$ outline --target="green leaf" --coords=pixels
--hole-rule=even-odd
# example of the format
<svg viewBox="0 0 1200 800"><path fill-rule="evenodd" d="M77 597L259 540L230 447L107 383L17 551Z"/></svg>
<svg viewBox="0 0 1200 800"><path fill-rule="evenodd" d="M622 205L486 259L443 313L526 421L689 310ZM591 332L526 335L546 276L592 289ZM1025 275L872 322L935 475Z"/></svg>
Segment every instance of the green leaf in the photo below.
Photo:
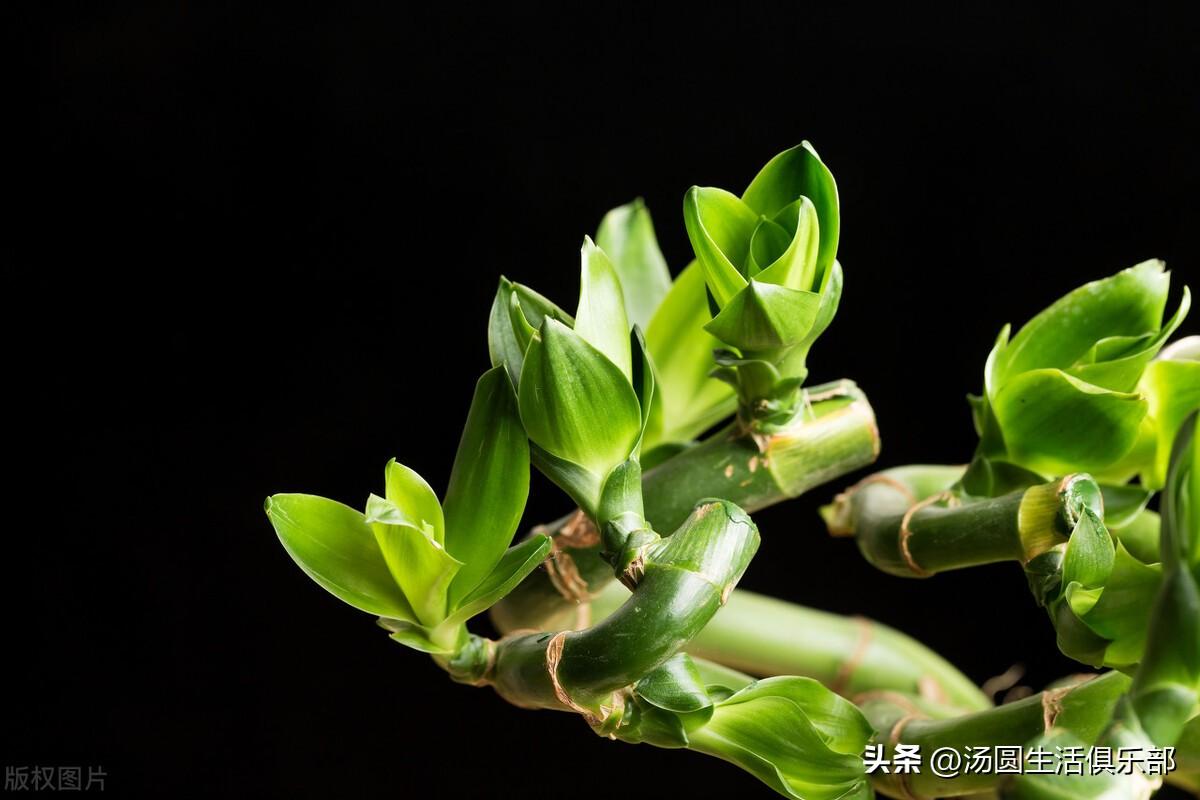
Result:
<svg viewBox="0 0 1200 800"><path fill-rule="evenodd" d="M1119 357L1111 357L1074 367L1068 372L1089 383L1116 391L1132 391L1137 385L1142 372L1182 322L1190 307L1190 291L1184 286L1183 298L1175 314L1154 336L1138 337L1138 345Z"/></svg>
<svg viewBox="0 0 1200 800"><path fill-rule="evenodd" d="M520 420L516 399L502 368L492 368L479 379L456 455L444 504L446 530L445 545L448 552L463 565L454 580L449 594L452 608L491 572L510 543L522 516L528 494L530 462L528 440Z"/></svg>
<svg viewBox="0 0 1200 800"><path fill-rule="evenodd" d="M1039 474L1010 463L977 455L968 468L961 481L963 488L969 495L977 497L998 497L1039 484L1046 482L1046 478Z"/></svg>
<svg viewBox="0 0 1200 800"><path fill-rule="evenodd" d="M1147 733L1160 746L1174 743L1188 721L1200 711L1200 588L1200 412L1194 412L1182 425L1174 443L1161 504L1161 552L1163 580L1152 610L1144 656L1135 675L1131 692L1133 706Z"/></svg>
<svg viewBox="0 0 1200 800"><path fill-rule="evenodd" d="M1113 540L1103 525L1090 510L1084 510L1069 537L1062 566L1063 584L1077 582L1087 589L1102 587L1112 571L1115 555Z"/></svg>
<svg viewBox="0 0 1200 800"><path fill-rule="evenodd" d="M832 700L833 693L806 678L782 677L755 682L716 705L708 723L690 734L690 747L736 763L785 796L807 800L866 800L872 796L861 756L872 731L860 711L847 701Z"/></svg>
<svg viewBox="0 0 1200 800"><path fill-rule="evenodd" d="M1161 550L1164 567L1191 573L1194 580L1200 584L1200 411L1195 411L1181 425L1174 441L1169 469L1161 505L1161 523L1162 527Z"/></svg>
<svg viewBox="0 0 1200 800"><path fill-rule="evenodd" d="M711 319L707 306L703 270L694 260L677 278L652 319L646 333L647 348L654 363L657 381L657 396L661 399L662 413L658 428L652 419L644 441L647 449L658 443L686 441L692 439L733 412L737 400L729 386L710 377L713 366L712 352L720 346L720 342L702 328Z"/></svg>
<svg viewBox="0 0 1200 800"><path fill-rule="evenodd" d="M853 703L828 689L818 681L807 678L785 676L763 679L744 689L725 703L751 702L762 696L780 696L786 698L801 708L809 721L825 741L828 747L836 752L854 755L861 753L870 739L873 731L866 719Z"/></svg>
<svg viewBox="0 0 1200 800"><path fill-rule="evenodd" d="M531 442L530 451L531 461L536 468L569 495L577 505L593 518L599 506L606 473L599 474L573 462L555 455L538 446L536 442Z"/></svg>
<svg viewBox="0 0 1200 800"><path fill-rule="evenodd" d="M1093 608L1103 592L1103 588L1087 589L1078 582L1070 582L1065 592L1065 598L1072 612L1081 619Z"/></svg>
<svg viewBox="0 0 1200 800"><path fill-rule="evenodd" d="M509 319L511 326L511 332L522 355L523 364L523 354L528 351L528 346L536 335L536 330L528 321L525 315L519 299L514 292L509 298ZM517 370L518 377L521 370Z"/></svg>
<svg viewBox="0 0 1200 800"><path fill-rule="evenodd" d="M405 621L386 619L381 619L380 624L390 632L390 638L414 650L433 655L447 655L453 652L447 648L434 644L425 628Z"/></svg>
<svg viewBox="0 0 1200 800"><path fill-rule="evenodd" d="M1169 287L1169 277L1161 261L1152 260L1122 271L1111 277L1089 283L1071 292L1040 313L1024 326L1000 354L996 364L996 377L1000 385L1022 372L1047 368L1068 369L1078 362L1101 339L1117 336L1138 336L1159 330Z"/></svg>
<svg viewBox="0 0 1200 800"><path fill-rule="evenodd" d="M614 209L606 214L597 231L596 243L609 257L617 271L624 294L624 304L630 324L646 328L657 308L669 291L671 280L667 265L657 242L650 213L640 198L633 202Z"/></svg>
<svg viewBox="0 0 1200 800"><path fill-rule="evenodd" d="M574 330L582 338L608 357L627 377L631 375L631 360L629 338L630 327L626 317L621 285L615 269L605 253L594 244L590 238L586 237L581 252L581 291Z"/></svg>
<svg viewBox="0 0 1200 800"><path fill-rule="evenodd" d="M685 197L684 210L685 226L697 259L703 267L707 284L718 306L723 308L746 284L745 268L750 240L758 223L758 215L737 197L721 189L693 187Z"/></svg>
<svg viewBox="0 0 1200 800"><path fill-rule="evenodd" d="M781 372L788 376L806 377L807 373L806 361L808 353L816 340L830 325L838 309L843 286L843 272L840 263L835 260L831 268L825 271L819 291L820 301L816 316L804 338L789 353L780 365Z"/></svg>
<svg viewBox="0 0 1200 800"><path fill-rule="evenodd" d="M840 229L840 217L837 187L832 174L820 159L812 145L806 141L776 156L766 164L743 194L744 203L760 215L772 217L801 197L809 198L818 216L820 235L819 255L815 275L819 280L832 264L837 254Z"/></svg>
<svg viewBox="0 0 1200 800"><path fill-rule="evenodd" d="M686 653L679 653L637 682L634 688L638 695L656 707L679 714L693 713L712 705L700 674L691 658Z"/></svg>
<svg viewBox="0 0 1200 800"><path fill-rule="evenodd" d="M661 430L662 403L657 390L655 372L641 328L635 327L630 335L630 342L633 359L632 384L635 390L641 411L642 425L637 446L639 452L648 427L652 424Z"/></svg>
<svg viewBox="0 0 1200 800"><path fill-rule="evenodd" d="M1159 359L1150 363L1141 377L1139 389L1147 398L1155 454L1152 463L1147 465L1142 475L1142 483L1149 488L1161 488L1164 484L1173 441L1185 417L1193 411L1200 408L1200 352L1188 354L1187 346L1193 342L1200 343L1200 337L1187 337L1164 351Z"/></svg>
<svg viewBox="0 0 1200 800"><path fill-rule="evenodd" d="M406 522L402 510L392 501L371 494L368 502L366 518L370 525L386 564L394 580L402 589L421 624L432 627L442 621L446 614L449 585L461 566L430 533L428 529L418 528Z"/></svg>
<svg viewBox="0 0 1200 800"><path fill-rule="evenodd" d="M1154 492L1135 485L1127 485L1117 486L1100 484L1104 506L1104 520L1107 527L1111 528L1120 528L1128 524L1144 510L1149 501L1153 496Z"/></svg>
<svg viewBox="0 0 1200 800"><path fill-rule="evenodd" d="M1056 633L1056 643L1062 653L1082 663L1095 667L1102 666L1110 641L1097 634L1078 617L1067 600L1064 599L1051 604L1049 608ZM1076 591L1069 584L1065 594Z"/></svg>
<svg viewBox="0 0 1200 800"><path fill-rule="evenodd" d="M1147 403L1140 395L1112 392L1089 385L1057 369L1040 369L1021 374L1006 382L990 404L1004 434L1004 441L1012 461L1043 473L1062 475L1077 471L1099 471L1116 461L1132 448L1137 438L1138 427L1147 410Z"/></svg>
<svg viewBox="0 0 1200 800"><path fill-rule="evenodd" d="M1084 617L1084 621L1096 634L1111 641L1105 654L1105 665L1126 668L1141 660L1145 644L1148 619L1161 582L1161 568L1157 565L1147 565L1130 555L1122 543L1118 542L1111 572L1099 597Z"/></svg>
<svg viewBox="0 0 1200 800"><path fill-rule="evenodd" d="M546 535L536 534L510 548L505 552L488 575L465 597L461 599L449 619L450 623L460 624L485 611L501 600L545 560L552 548L552 543Z"/></svg>
<svg viewBox="0 0 1200 800"><path fill-rule="evenodd" d="M793 240L793 235L785 226L763 217L759 221L751 237L747 258L746 277L751 278L757 277L760 272L780 259L787 251Z"/></svg>
<svg viewBox="0 0 1200 800"><path fill-rule="evenodd" d="M716 377L738 388L740 394L744 394L743 402L750 402L764 398L787 387L795 388L797 384L795 379L785 380L778 367L760 357L742 358L727 350L718 350L713 354L718 367L712 374Z"/></svg>
<svg viewBox="0 0 1200 800"><path fill-rule="evenodd" d="M418 618L406 597L391 575L371 529L361 512L339 503L317 496L301 494L277 494L267 499L265 510L285 549L307 575L324 588L345 602L367 613L414 621Z"/></svg>
<svg viewBox="0 0 1200 800"><path fill-rule="evenodd" d="M784 218L768 224L787 235L786 248L771 260L762 262L764 268L755 276L760 282L774 284L797 290L810 291L816 288L816 279L824 273L818 271L820 234L816 209L808 199L802 197L781 211L780 216ZM764 258L772 253L773 247L761 247ZM755 246L752 240L751 247L752 260L756 260ZM761 231L767 224L765 220L759 227ZM773 238L779 237L777 232Z"/></svg>
<svg viewBox="0 0 1200 800"><path fill-rule="evenodd" d="M1003 354L1008 347L1011 331L1011 325L1006 324L1001 330L985 362L984 379L985 388L984 399L994 398L1000 386L999 366ZM981 433L981 437L985 434Z"/></svg>
<svg viewBox="0 0 1200 800"><path fill-rule="evenodd" d="M513 283L501 276L490 314L488 326L488 346L492 365L506 367L514 387L518 386L528 338L522 340L517 334L524 325L536 329L547 315L571 327L575 322L567 313L539 294L520 284ZM514 319L514 302L521 311L520 319Z"/></svg>
<svg viewBox="0 0 1200 800"><path fill-rule="evenodd" d="M545 319L549 318L557 320L568 327L573 327L575 321L566 311L532 289L522 284L512 283L512 290L520 303L524 316L535 329L540 327Z"/></svg>
<svg viewBox="0 0 1200 800"><path fill-rule="evenodd" d="M491 363L495 367L504 366L515 386L519 379L525 348L514 334L510 308L513 295L512 284L502 275L490 310L488 324L488 346Z"/></svg>
<svg viewBox="0 0 1200 800"><path fill-rule="evenodd" d="M1121 543L1135 559L1147 564L1158 563L1161 559L1159 551L1160 541L1160 518L1156 512L1145 510L1114 532Z"/></svg>
<svg viewBox="0 0 1200 800"><path fill-rule="evenodd" d="M791 289L753 280L738 293L704 329L725 343L746 352L772 351L795 345L804 339L816 318L821 298L816 293Z"/></svg>
<svg viewBox="0 0 1200 800"><path fill-rule="evenodd" d="M442 508L433 490L418 473L392 459L388 463L385 469L385 494L387 499L396 506L405 523L424 531L439 544L445 544L445 528Z"/></svg>
<svg viewBox="0 0 1200 800"><path fill-rule="evenodd" d="M636 394L626 377L612 361L571 330L555 320L547 319L527 354L519 391L520 415L530 439L550 454L575 464L602 478L614 466L625 460L634 449L641 431L641 413Z"/></svg>

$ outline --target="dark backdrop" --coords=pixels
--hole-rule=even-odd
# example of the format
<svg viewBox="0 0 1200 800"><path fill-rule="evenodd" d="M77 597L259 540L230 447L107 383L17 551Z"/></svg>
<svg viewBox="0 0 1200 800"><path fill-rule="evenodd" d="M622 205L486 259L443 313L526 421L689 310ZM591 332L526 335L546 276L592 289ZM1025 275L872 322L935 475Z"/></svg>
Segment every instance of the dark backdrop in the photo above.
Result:
<svg viewBox="0 0 1200 800"><path fill-rule="evenodd" d="M611 796L767 794L740 771L700 756L599 741L577 718L512 709L491 693L452 684L426 659L392 644L370 619L321 592L285 556L260 508L267 493L306 490L357 504L380 485L385 460L395 455L443 487L474 379L487 365L484 324L498 273L532 284L566 306L575 301L579 244L609 207L644 196L674 270L689 260L680 199L692 183L740 189L769 156L808 137L840 181L846 287L841 313L812 356L814 381L852 376L871 394L885 439L880 464L968 460L974 440L964 394L980 389L982 362L1003 322L1020 322L1070 287L1156 255L1196 285L1200 255L1200 77L1195 20L1162 4L1103 15L1093 6L1022 12L1005 3L931 12L801 4L665 12L646 7L568 12L554 6L435 10L396 3L320 11L176 2L102 8L94 3L14 25L26 63L10 102L30 103L7 126L23 138L9 152L6 312L10 475L5 500L6 678L4 764L103 764L109 792L179 794ZM1020 661L1036 686L1076 667L1056 653L1052 631L1011 564L912 582L873 572L849 542L826 537L814 511L838 486L756 515L766 543L743 585L837 612L869 614L937 646L979 682ZM526 523L558 516L564 497L538 480Z"/></svg>

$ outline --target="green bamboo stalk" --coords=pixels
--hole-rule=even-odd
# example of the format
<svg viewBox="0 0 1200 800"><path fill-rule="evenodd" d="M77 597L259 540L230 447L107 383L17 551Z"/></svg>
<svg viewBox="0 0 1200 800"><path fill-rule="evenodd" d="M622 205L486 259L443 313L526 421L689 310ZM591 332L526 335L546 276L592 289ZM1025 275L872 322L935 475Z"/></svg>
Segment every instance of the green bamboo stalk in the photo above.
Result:
<svg viewBox="0 0 1200 800"><path fill-rule="evenodd" d="M439 661L455 680L479 686L490 685L505 699L517 706L577 712L598 734L628 742L689 749L712 755L744 768L783 795L801 800L868 800L871 791L863 773L862 750L871 734L866 720L854 706L809 679L788 676L755 681L749 675L678 652L726 602L760 541L755 526L739 508L723 501L707 501L697 506L677 532L646 547L632 579L632 595L605 620L585 630L510 634L497 642L470 635L456 654Z"/></svg>
<svg viewBox="0 0 1200 800"><path fill-rule="evenodd" d="M807 608L739 588L708 624L685 648L689 654L759 677L798 675L815 679L850 699L870 691L896 691L958 709L958 713L991 709L992 703L979 687L940 656L907 635L885 625L860 617L847 617ZM591 601L592 619L604 619L628 597L628 591L612 583Z"/></svg>
<svg viewBox="0 0 1200 800"><path fill-rule="evenodd" d="M1005 561L1027 562L1067 540L1084 507L1102 514L1100 487L1088 476L1079 474L993 498L971 498L954 489L964 470L960 467L916 465L882 471L841 494L823 513L832 535L854 535L864 557L880 570L903 577L928 577L943 571Z"/></svg>
<svg viewBox="0 0 1200 800"><path fill-rule="evenodd" d="M878 456L880 443L873 412L865 396L854 383L845 380L811 388L805 393L806 401L789 423L770 433L761 433L736 422L648 472L644 485L648 519L668 531L699 497L716 496L729 498L751 513L799 495L873 461Z"/></svg>
<svg viewBox="0 0 1200 800"><path fill-rule="evenodd" d="M751 513L800 494L872 462L879 453L879 437L872 408L864 394L852 382L844 380L808 389L803 406L791 423L768 435L733 424L642 474L645 517L656 531L671 531L679 525L699 498L722 497ZM549 525L537 526L531 533L550 535L555 542L555 557L546 570L535 571L491 611L500 629L558 629L575 626L579 605L613 579L612 566L600 556L600 536L593 523L577 511Z"/></svg>
<svg viewBox="0 0 1200 800"><path fill-rule="evenodd" d="M759 535L751 519L735 505L719 500L698 505L677 533L654 544L645 553L643 571L634 588L632 597L610 617L587 630L514 634L493 643L472 635L470 644L445 663L454 678L466 683L492 685L502 697L518 706L579 711L595 726L603 726L624 705L620 692L663 664L703 627L729 595L758 547Z"/></svg>

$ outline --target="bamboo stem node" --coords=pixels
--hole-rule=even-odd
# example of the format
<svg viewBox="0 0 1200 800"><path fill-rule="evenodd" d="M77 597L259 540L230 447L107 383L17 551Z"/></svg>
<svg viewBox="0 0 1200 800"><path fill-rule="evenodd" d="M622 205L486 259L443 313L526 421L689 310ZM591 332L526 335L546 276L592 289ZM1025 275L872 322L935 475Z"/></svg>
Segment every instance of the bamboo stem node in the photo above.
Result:
<svg viewBox="0 0 1200 800"><path fill-rule="evenodd" d="M855 672L867 654L873 638L873 625L870 619L856 615L852 619L858 631L858 637L850 657L840 666L836 675L829 687L832 691L838 694L843 694L848 687Z"/></svg>
<svg viewBox="0 0 1200 800"><path fill-rule="evenodd" d="M898 543L900 552L905 562L915 575L919 577L928 577L934 574L920 566L913 557L909 548L909 538L913 535L910 526L913 516L924 508L944 502L951 508L961 503L952 491L944 491L912 504L905 513L900 524Z"/></svg>
<svg viewBox="0 0 1200 800"><path fill-rule="evenodd" d="M902 494L910 505L917 502L916 498L910 488L902 482L892 477L882 473L876 473L862 479L835 496L832 505L836 509L849 509L854 495L866 487L873 484L883 484ZM836 524L832 521L826 526L830 535L836 537L852 537L856 534L848 512L835 515Z"/></svg>

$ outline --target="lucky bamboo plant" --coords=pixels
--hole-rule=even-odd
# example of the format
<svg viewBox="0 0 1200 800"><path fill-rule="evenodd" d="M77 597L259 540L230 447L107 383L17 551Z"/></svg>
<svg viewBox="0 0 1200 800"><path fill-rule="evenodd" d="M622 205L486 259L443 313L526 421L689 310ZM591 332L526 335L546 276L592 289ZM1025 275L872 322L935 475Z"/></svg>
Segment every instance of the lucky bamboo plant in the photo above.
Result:
<svg viewBox="0 0 1200 800"><path fill-rule="evenodd" d="M866 757L908 746L1124 742L1178 746L1184 777L1200 754L1196 699L1200 672L1195 414L1200 399L1195 340L1163 347L1187 311L1187 294L1171 321L1160 324L1168 281L1159 264L1148 263L1072 294L999 345L988 362L984 395L972 402L981 443L971 467L910 467L879 473L842 494L825 515L833 531L857 535L866 558L887 571L916 576L1008 558L1024 563L1035 597L1049 609L1065 653L1123 670L1001 707L947 661L901 633L860 618L839 617L734 589L761 543L750 514L873 463L881 443L868 399L849 379L806 388L810 350L836 314L844 276L837 255L840 221L836 182L813 148L805 143L771 159L741 194L694 186L684 197L684 224L697 258L672 279L641 201L612 210L582 246L580 292L573 314L525 285L501 278L486 329L492 367L480 377L442 500L421 476L394 460L386 466L383 496L370 495L361 510L313 495L279 494L267 499L266 512L287 552L320 586L376 618L395 641L430 655L457 683L490 687L515 706L573 712L604 737L708 753L741 767L784 796L807 798L925 797L985 792L1086 798L1094 785L969 775L957 780L871 771ZM563 490L578 509L512 544L527 498L531 465ZM1158 779L1140 773L1104 784L1104 792L1154 788ZM503 636L494 640L468 630L470 619L488 610ZM1160 515L1144 509L1161 488Z"/></svg>

